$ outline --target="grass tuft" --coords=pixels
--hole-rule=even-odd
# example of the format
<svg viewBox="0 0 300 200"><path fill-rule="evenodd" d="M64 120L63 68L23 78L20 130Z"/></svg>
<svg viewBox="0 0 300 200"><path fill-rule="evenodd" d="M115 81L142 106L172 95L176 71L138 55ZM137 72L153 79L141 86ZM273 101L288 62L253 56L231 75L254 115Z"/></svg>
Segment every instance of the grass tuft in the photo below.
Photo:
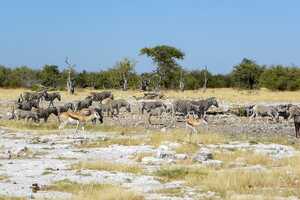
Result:
<svg viewBox="0 0 300 200"><path fill-rule="evenodd" d="M108 171L122 172L129 173L140 174L144 171L143 170L140 166L133 164L114 163L105 161L96 161L92 162L80 162L76 164L72 165L72 169L76 170L87 169L91 170Z"/></svg>
<svg viewBox="0 0 300 200"><path fill-rule="evenodd" d="M66 179L55 183L52 185L46 187L45 190L59 191L64 192L68 192L74 194L72 198L72 200L91 200L89 199L98 200L144 200L144 197L141 195L136 193L120 187L107 184L80 184L73 182L70 181Z"/></svg>
<svg viewBox="0 0 300 200"><path fill-rule="evenodd" d="M110 138L103 140L103 139L91 141L89 141L79 144L74 145L79 148L93 148L104 147L108 147L115 144L119 145L128 146L134 146L139 145L143 143L143 141L138 139L132 138L127 138L123 137L125 138Z"/></svg>

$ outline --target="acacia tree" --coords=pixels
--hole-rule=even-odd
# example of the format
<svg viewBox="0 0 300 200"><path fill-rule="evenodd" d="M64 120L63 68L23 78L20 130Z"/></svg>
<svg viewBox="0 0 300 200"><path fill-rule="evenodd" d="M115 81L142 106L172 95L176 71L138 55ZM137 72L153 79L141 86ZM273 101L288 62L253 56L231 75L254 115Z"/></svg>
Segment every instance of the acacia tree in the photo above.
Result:
<svg viewBox="0 0 300 200"><path fill-rule="evenodd" d="M134 70L136 63L136 62L127 58L124 58L124 59L118 62L117 63L114 68L113 70L117 72L117 73L120 78L122 85L122 89L126 91L128 88L128 84L130 75L134 74L135 73Z"/></svg>
<svg viewBox="0 0 300 200"><path fill-rule="evenodd" d="M244 58L240 64L236 66L234 66L234 69L232 73L232 76L236 86L240 88L254 89L259 84L259 80L260 76L264 70L264 67L262 67L257 64L253 61L249 59Z"/></svg>
<svg viewBox="0 0 300 200"><path fill-rule="evenodd" d="M56 88L58 84L58 81L60 77L60 72L58 66L54 65L45 65L42 69L39 75L40 79L41 79L41 83L43 86Z"/></svg>
<svg viewBox="0 0 300 200"><path fill-rule="evenodd" d="M184 59L185 54L177 48L165 45L159 45L161 46L156 46L151 48L147 48L147 47L140 50L140 55L145 55L149 57L153 60L154 64L157 65L156 72L159 75L160 79L159 84L166 88L174 87L178 86L178 77L175 76L176 72L180 71L180 67L176 61L176 60L180 60Z"/></svg>

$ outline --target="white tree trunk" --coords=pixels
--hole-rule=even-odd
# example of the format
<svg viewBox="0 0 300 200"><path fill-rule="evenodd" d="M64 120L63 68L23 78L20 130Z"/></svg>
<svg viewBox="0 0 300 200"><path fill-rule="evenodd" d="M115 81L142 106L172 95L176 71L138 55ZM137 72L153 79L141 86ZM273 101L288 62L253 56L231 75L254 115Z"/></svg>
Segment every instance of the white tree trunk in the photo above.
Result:
<svg viewBox="0 0 300 200"><path fill-rule="evenodd" d="M206 92L208 79L207 76L207 66L205 66L204 75L204 80L203 89L202 87L203 92Z"/></svg>

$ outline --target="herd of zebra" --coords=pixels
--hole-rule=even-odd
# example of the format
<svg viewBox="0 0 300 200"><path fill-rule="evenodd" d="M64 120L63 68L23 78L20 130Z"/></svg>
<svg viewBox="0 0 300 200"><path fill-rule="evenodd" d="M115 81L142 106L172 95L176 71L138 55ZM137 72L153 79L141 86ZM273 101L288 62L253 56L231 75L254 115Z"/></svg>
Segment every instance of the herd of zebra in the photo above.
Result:
<svg viewBox="0 0 300 200"><path fill-rule="evenodd" d="M98 92L91 92L89 96L82 100L73 102L69 102L59 106L54 105L55 100L61 101L61 95L57 92L49 92L46 90L39 92L24 92L18 99L12 108L9 119L19 119L31 120L38 124L42 118L46 123L50 115L55 115L60 123L60 128L63 128L66 124L75 122L77 125L76 132L80 124L84 129L83 125L88 121L103 123L103 119L105 114L109 117L118 118L121 109L124 108L127 113L131 113L133 104L125 99L114 99L114 95L110 91ZM159 117L167 115L172 119L166 126L174 127L179 118L185 119L186 125L190 127L195 131L195 126L199 124L200 119L207 124L207 112L211 106L219 107L218 100L214 97L208 98L204 100L166 100L163 96L159 95L150 98L134 98L138 106L138 114L141 116L147 116L146 120L150 125L152 116ZM280 117L288 120L293 118L296 132L296 137L300 137L300 109L297 105L287 104L285 105L272 106L260 105L255 105L240 107L237 109L229 109L227 113L250 117L251 120L257 116L268 117L278 122ZM44 108L40 107L41 101L49 102L48 107Z"/></svg>

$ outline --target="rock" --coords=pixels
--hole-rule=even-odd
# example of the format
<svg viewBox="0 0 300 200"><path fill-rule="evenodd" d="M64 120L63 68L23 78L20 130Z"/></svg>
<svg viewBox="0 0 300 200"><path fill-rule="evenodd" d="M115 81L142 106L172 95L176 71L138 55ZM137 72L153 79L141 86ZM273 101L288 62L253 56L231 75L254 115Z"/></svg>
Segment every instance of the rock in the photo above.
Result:
<svg viewBox="0 0 300 200"><path fill-rule="evenodd" d="M182 145L180 143L172 142L170 142L166 141L162 143L163 145L168 147L168 149L174 150L180 147Z"/></svg>
<svg viewBox="0 0 300 200"><path fill-rule="evenodd" d="M30 142L30 143L35 144L37 144L41 142L41 141L40 137L35 137L31 139Z"/></svg>
<svg viewBox="0 0 300 200"><path fill-rule="evenodd" d="M201 148L196 154L193 158L193 159L194 162L198 162L203 163L201 162L206 161L212 159L213 159L213 155L211 151L207 148Z"/></svg>
<svg viewBox="0 0 300 200"><path fill-rule="evenodd" d="M222 166L223 162L224 161L216 160L205 160L207 161L202 161L202 164L206 166L211 167L217 168Z"/></svg>
<svg viewBox="0 0 300 200"><path fill-rule="evenodd" d="M295 154L295 150L293 147L277 144L259 144L255 145L252 146L255 146L254 152L271 156L274 159L281 159L285 157L290 157L294 155Z"/></svg>
<svg viewBox="0 0 300 200"><path fill-rule="evenodd" d="M253 165L255 166L250 166L241 168L241 169L255 172L260 172L268 170L264 167L260 165Z"/></svg>
<svg viewBox="0 0 300 200"><path fill-rule="evenodd" d="M165 145L160 145L158 149L156 155L157 158L166 159L172 159L175 157L175 153L177 152L170 150L170 148L169 147Z"/></svg>
<svg viewBox="0 0 300 200"><path fill-rule="evenodd" d="M35 193L40 190L40 187L37 183L33 183L31 187L33 193Z"/></svg>
<svg viewBox="0 0 300 200"><path fill-rule="evenodd" d="M261 200L265 199L263 195L259 195L245 194L235 194L231 196L230 195L230 199L235 200L248 200L252 199L250 200L254 199L257 200Z"/></svg>
<svg viewBox="0 0 300 200"><path fill-rule="evenodd" d="M16 156L19 157L26 156L29 151L29 150L25 145L25 147L20 149L20 150L17 151Z"/></svg>
<svg viewBox="0 0 300 200"><path fill-rule="evenodd" d="M12 153L9 149L8 151L8 159L11 159L12 157Z"/></svg>
<svg viewBox="0 0 300 200"><path fill-rule="evenodd" d="M163 164L163 160L158 158L152 157L143 157L141 162L144 164L151 165L159 165Z"/></svg>
<svg viewBox="0 0 300 200"><path fill-rule="evenodd" d="M165 189L169 189L182 188L182 186L183 186L185 182L183 181L171 181L173 182L169 182L164 185Z"/></svg>
<svg viewBox="0 0 300 200"><path fill-rule="evenodd" d="M206 199L204 200L209 199L220 199L219 196L217 196L215 192L209 191L207 191L207 192L199 194L198 197L198 198L202 200L203 198L203 200Z"/></svg>
<svg viewBox="0 0 300 200"><path fill-rule="evenodd" d="M167 131L166 127L163 127L160 131L165 133Z"/></svg>
<svg viewBox="0 0 300 200"><path fill-rule="evenodd" d="M282 159L282 158L294 156L296 151L293 147L284 145L276 144L255 144L252 142L248 143L234 142L229 143L231 144L212 145L208 145L209 148L214 149L221 149L231 151L239 150L246 151L252 151L255 153L262 154L270 156L274 159Z"/></svg>
<svg viewBox="0 0 300 200"><path fill-rule="evenodd" d="M47 143L51 140L49 138L46 138L42 139L41 143Z"/></svg>
<svg viewBox="0 0 300 200"><path fill-rule="evenodd" d="M185 160L189 157L185 154L175 154L175 159L180 160Z"/></svg>

